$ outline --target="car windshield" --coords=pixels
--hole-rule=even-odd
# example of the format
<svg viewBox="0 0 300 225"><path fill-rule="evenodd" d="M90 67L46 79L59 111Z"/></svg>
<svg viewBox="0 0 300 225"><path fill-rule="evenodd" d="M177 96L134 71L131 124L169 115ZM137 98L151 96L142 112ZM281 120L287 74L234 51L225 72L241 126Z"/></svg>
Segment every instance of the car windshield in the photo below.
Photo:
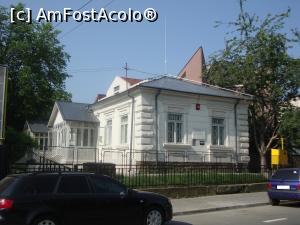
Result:
<svg viewBox="0 0 300 225"><path fill-rule="evenodd" d="M14 182L15 178L13 177L7 177L3 179L0 181L0 194L1 194L5 191L8 186Z"/></svg>
<svg viewBox="0 0 300 225"><path fill-rule="evenodd" d="M299 171L294 169L292 170L280 170L276 171L274 175L273 174L272 179L282 179L295 180L299 180Z"/></svg>

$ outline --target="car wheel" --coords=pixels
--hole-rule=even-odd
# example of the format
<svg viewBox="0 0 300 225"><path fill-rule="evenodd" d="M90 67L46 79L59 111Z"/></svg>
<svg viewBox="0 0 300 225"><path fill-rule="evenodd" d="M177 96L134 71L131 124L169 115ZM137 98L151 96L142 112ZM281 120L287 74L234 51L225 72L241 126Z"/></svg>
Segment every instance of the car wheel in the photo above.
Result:
<svg viewBox="0 0 300 225"><path fill-rule="evenodd" d="M58 223L56 219L55 218L55 217L48 215L50 216L46 215L44 216L43 216L36 218L32 224L33 225L58 225Z"/></svg>
<svg viewBox="0 0 300 225"><path fill-rule="evenodd" d="M276 199L270 199L271 205L274 206L278 206L280 202L280 200Z"/></svg>
<svg viewBox="0 0 300 225"><path fill-rule="evenodd" d="M159 208L153 207L155 208L152 208L146 212L144 220L144 225L162 225L164 222L164 217L162 212Z"/></svg>

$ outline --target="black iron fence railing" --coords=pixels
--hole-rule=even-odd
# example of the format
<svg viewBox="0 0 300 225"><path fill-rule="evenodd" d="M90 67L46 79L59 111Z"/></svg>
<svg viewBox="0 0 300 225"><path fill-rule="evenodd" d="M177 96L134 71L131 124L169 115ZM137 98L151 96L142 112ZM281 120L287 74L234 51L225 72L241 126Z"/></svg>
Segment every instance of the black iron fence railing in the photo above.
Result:
<svg viewBox="0 0 300 225"><path fill-rule="evenodd" d="M211 167L205 166L170 166L145 166L141 167L137 166L131 167L124 167L116 168L116 176L118 180L127 185L134 188L159 187L178 186L187 186L210 185L239 184L258 183L267 181L271 173L271 171L263 169L258 173L252 173L246 168L237 168L234 166L216 166Z"/></svg>
<svg viewBox="0 0 300 225"><path fill-rule="evenodd" d="M162 164L158 165L120 165L120 166L112 164L81 164L77 165L73 164L37 163L31 164L19 163L11 166L10 171L12 173L45 172L63 172L76 171L93 172L108 175L120 181L129 187L136 188L161 187L180 186L216 185L233 184L242 184L266 182L272 173L271 170L264 168L257 172L250 172L247 167L227 164L219 166L214 164L210 167L209 164L201 165L191 165L187 164L175 165Z"/></svg>

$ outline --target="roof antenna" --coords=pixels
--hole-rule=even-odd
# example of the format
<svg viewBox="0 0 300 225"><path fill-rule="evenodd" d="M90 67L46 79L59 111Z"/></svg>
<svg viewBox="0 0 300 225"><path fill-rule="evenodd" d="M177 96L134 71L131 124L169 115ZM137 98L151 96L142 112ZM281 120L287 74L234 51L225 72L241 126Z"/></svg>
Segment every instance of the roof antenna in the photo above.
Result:
<svg viewBox="0 0 300 225"><path fill-rule="evenodd" d="M128 68L129 70L128 65L126 61L125 65L124 70L125 68L126 83L126 90L128 90Z"/></svg>
<svg viewBox="0 0 300 225"><path fill-rule="evenodd" d="M165 20L164 33L164 37L165 35L164 40L165 47L164 52L164 57L165 59L164 58L165 69L164 67L165 71L165 75L167 75L167 19L165 16Z"/></svg>

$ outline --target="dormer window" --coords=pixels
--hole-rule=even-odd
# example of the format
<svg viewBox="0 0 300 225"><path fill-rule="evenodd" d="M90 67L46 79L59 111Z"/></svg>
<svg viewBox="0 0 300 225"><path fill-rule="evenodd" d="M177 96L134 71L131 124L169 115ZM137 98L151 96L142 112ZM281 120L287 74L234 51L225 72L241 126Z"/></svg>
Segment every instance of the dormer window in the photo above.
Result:
<svg viewBox="0 0 300 225"><path fill-rule="evenodd" d="M115 94L119 93L120 86L119 85L114 87L114 92Z"/></svg>

